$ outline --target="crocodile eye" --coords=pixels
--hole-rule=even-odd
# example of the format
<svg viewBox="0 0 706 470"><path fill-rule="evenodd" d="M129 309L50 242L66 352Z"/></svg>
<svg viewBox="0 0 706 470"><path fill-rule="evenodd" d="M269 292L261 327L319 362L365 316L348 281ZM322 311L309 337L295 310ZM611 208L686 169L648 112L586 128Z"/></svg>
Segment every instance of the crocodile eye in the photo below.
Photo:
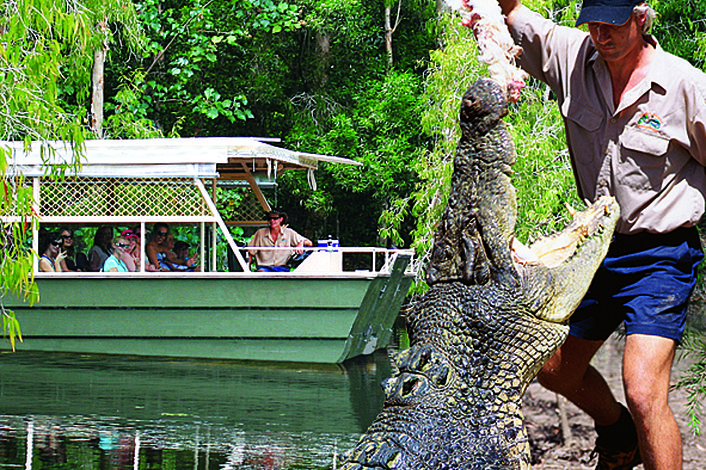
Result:
<svg viewBox="0 0 706 470"><path fill-rule="evenodd" d="M414 376L404 378L402 392L402 396L407 396L415 393L419 386L420 382L419 378Z"/></svg>

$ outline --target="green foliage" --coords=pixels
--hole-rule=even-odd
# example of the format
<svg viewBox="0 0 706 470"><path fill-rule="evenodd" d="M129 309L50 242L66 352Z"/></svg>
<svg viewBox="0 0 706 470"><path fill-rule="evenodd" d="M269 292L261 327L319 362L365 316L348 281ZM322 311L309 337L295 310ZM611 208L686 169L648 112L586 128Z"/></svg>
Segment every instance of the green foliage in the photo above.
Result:
<svg viewBox="0 0 706 470"><path fill-rule="evenodd" d="M566 26L573 27L580 12L581 0L530 0L522 2L523 4L551 19L558 24Z"/></svg>
<svg viewBox="0 0 706 470"><path fill-rule="evenodd" d="M142 2L139 13L153 39L148 48L148 52L153 60L146 73L145 92L155 104L169 108L179 115L185 115L192 112L211 119L223 116L232 122L238 118L245 119L249 115L240 109L245 100L243 96L224 97L216 88L202 81L204 73L215 66L218 60L219 46L233 41L235 37L245 34L243 28L220 30L214 24L214 17L217 13L212 7L212 1L205 4L197 2L187 6L180 4L172 5L154 0Z"/></svg>
<svg viewBox="0 0 706 470"><path fill-rule="evenodd" d="M228 261L231 249L222 233L219 230L218 234L216 252L216 268L218 271L225 272L229 271L230 266ZM231 236L237 244L246 244L250 237L246 237L242 227L230 226L228 228Z"/></svg>
<svg viewBox="0 0 706 470"><path fill-rule="evenodd" d="M32 263L34 258L33 253L24 246L24 242L34 222L28 215L26 222L14 223L3 223L0 227L0 290L0 317L2 317L2 337L8 337L13 351L17 340L22 341L20 325L13 311L5 308L1 301L7 295L16 296L32 305L40 299L36 284L33 281ZM2 199L0 199L0 214L3 218L12 215L32 213L32 194L31 187L27 186L21 178L8 178L3 170L3 179ZM5 161L5 150L0 148L0 160Z"/></svg>
<svg viewBox="0 0 706 470"><path fill-rule="evenodd" d="M378 80L389 69L384 47L383 2L362 0L352 2L303 0L296 5L286 2L231 0L220 2L184 2L143 0L138 3L138 13L150 42L145 57L137 58L118 49L111 49L111 63L107 64L107 90L119 88L121 76L131 76L135 69L141 68L145 73L143 83L135 81L148 111L146 115L168 134L177 124L181 135L253 135L285 137L291 126L289 100L302 94L310 96L334 96L337 103L348 105L362 82ZM427 0L402 2L402 20L395 31L396 67L400 70L422 72L434 39L425 26L434 15L434 2Z"/></svg>
<svg viewBox="0 0 706 470"><path fill-rule="evenodd" d="M24 183L23 177L9 178L4 174L3 181L2 199L0 201L0 215L10 218L19 218L21 213L27 215L24 222L8 223L3 223L0 238L1 253L0 262L0 298L12 294L26 301L31 305L38 301L38 294L36 286L33 282L32 265L33 258L32 253L25 246L25 241L34 221L31 216L33 212L32 203L32 188ZM19 326L13 314L3 308L3 333L9 333L10 340L14 348L15 332L19 333ZM0 148L0 158L4 158L5 150Z"/></svg>
<svg viewBox="0 0 706 470"><path fill-rule="evenodd" d="M383 28L383 2L375 2L364 0L333 0L317 1L305 1L304 13L306 25L313 35L312 39L307 45L319 58L319 62L311 60L304 64L309 76L320 78L312 86L322 86L331 85L337 88L343 88L348 82L357 78L365 78L385 72L387 59L383 54L384 33Z"/></svg>
<svg viewBox="0 0 706 470"><path fill-rule="evenodd" d="M127 77L121 77L116 93L113 97L113 101L106 104L105 109L109 113L103 124L103 136L107 139L136 138L153 138L162 137L162 133L156 126L154 121L149 118L148 113L151 100L150 96L143 96L139 85L143 80L144 74L139 71L134 73L134 80Z"/></svg>
<svg viewBox="0 0 706 470"><path fill-rule="evenodd" d="M563 122L555 102L549 99L546 87L530 80L528 85L522 92L521 100L515 105L506 119L515 144L518 157L513 169L515 173L513 179L518 195L518 220L516 228L516 234L519 240L525 243L530 242L537 238L562 229L570 222L569 212L564 208L567 204L578 209L583 206L577 195L564 133Z"/></svg>
<svg viewBox="0 0 706 470"><path fill-rule="evenodd" d="M238 86L253 74L246 63L242 62L243 53L255 39L265 35L276 35L297 30L300 26L298 6L284 2L274 2L270 0L231 0L223 2L203 2L199 0L187 2L144 0L137 4L138 16L149 40L143 58L127 57L119 51L114 51L114 57L119 60L109 66L114 78L130 74L136 68L143 67L142 80L135 80L134 84L148 117L162 128L171 129L177 124L190 135L215 126L208 121L233 123L253 118L244 90ZM206 130L206 135L218 135Z"/></svg>
<svg viewBox="0 0 706 470"><path fill-rule="evenodd" d="M307 86L315 92L323 88L341 93L337 98L342 103L346 90L355 88L360 81L377 80L389 69L388 58L385 48L384 11L387 2L376 0L307 0L303 3L304 21L307 28L300 33L308 35L304 39L305 56L299 66L305 76L310 77ZM395 12L399 6L401 20L393 32L394 68L400 71L423 73L427 63L429 50L435 47L432 25L436 16L436 3L428 0L407 0L391 5Z"/></svg>
<svg viewBox="0 0 706 470"><path fill-rule="evenodd" d="M74 66L85 71L91 56L86 53L90 36L90 23L85 11L72 3L25 0L18 2L5 0L0 5L0 58L0 94L3 98L0 102L0 140L32 139L39 136L82 141L80 128L76 124L82 116L65 113L59 95L59 82L65 73L74 73L69 69Z"/></svg>
<svg viewBox="0 0 706 470"><path fill-rule="evenodd" d="M703 20L706 16L706 3L699 0L653 0L648 3L659 13L653 28L653 33L664 49L678 56L683 58L702 70L706 67L706 25Z"/></svg>
<svg viewBox="0 0 706 470"><path fill-rule="evenodd" d="M3 337L8 337L14 352L17 340L22 341L21 330L20 325L15 315L14 311L6 309L0 303L0 316L2 316L2 331Z"/></svg>
<svg viewBox="0 0 706 470"><path fill-rule="evenodd" d="M345 165L323 165L317 173L318 189L314 191L307 188L302 177L290 177L286 183L299 200L287 201L288 206L302 205L317 218L317 237L336 233L343 243L361 242L371 244L377 243L377 232L376 219L370 217L392 207L393 201L406 197L414 186L416 178L411 168L422 152L424 141L419 120L422 110L420 105L421 79L413 74L394 70L378 79L362 82L352 95L349 106L339 105L325 96L300 97L295 121L290 137L289 147L314 152L352 158L364 164L360 167ZM404 242L400 234L387 227L385 233L399 245ZM344 214L347 227L336 227L339 214Z"/></svg>
<svg viewBox="0 0 706 470"><path fill-rule="evenodd" d="M236 187L232 188L222 188L217 188L216 204L218 209L224 220L237 220L242 218L240 206L246 199L250 190L249 188L240 188Z"/></svg>
<svg viewBox="0 0 706 470"><path fill-rule="evenodd" d="M0 2L0 97L0 140L23 140L27 145L34 140L65 140L81 144L84 139L84 114L67 111L61 95L69 89L76 96L87 96L85 78L91 77L78 71L86 69L91 60L91 22L86 10L73 2L32 0L8 1ZM8 162L8 148L0 147L0 216L4 221L0 238L0 299L7 295L13 295L32 304L40 298L33 280L32 265L35 253L25 247L29 230L36 222L36 214L33 209L31 190ZM3 335L7 335L13 348L21 335L18 321L12 312L4 308L0 302Z"/></svg>

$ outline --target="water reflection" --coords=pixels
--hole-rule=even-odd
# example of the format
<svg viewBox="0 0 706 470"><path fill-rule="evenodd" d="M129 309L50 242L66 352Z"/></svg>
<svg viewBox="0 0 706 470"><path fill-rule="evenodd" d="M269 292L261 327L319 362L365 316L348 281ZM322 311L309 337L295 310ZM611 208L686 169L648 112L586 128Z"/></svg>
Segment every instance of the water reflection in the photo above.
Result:
<svg viewBox="0 0 706 470"><path fill-rule="evenodd" d="M19 352L0 354L0 466L30 469L153 469L157 470L330 468L337 449L349 449L372 421L382 406L381 381L390 375L390 365L384 353L344 366L298 366L290 364L259 364L216 361L118 357Z"/></svg>

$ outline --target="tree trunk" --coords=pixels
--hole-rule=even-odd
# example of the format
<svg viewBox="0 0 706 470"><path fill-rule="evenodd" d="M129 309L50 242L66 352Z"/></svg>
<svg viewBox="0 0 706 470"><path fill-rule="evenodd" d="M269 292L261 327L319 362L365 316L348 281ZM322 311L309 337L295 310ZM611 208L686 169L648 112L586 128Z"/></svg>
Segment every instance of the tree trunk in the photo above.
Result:
<svg viewBox="0 0 706 470"><path fill-rule="evenodd" d="M316 35L317 54L319 55L321 73L319 86L323 88L327 84L329 75L330 51L330 45L331 37L329 33L319 32Z"/></svg>
<svg viewBox="0 0 706 470"><path fill-rule="evenodd" d="M92 72L92 90L91 113L91 128L98 139L102 138L103 107L104 105L104 66L106 58L107 48L107 39L101 47L94 52L94 60ZM107 29L107 20L98 22L98 27L105 36Z"/></svg>
<svg viewBox="0 0 706 470"><path fill-rule="evenodd" d="M104 66L106 54L105 47L94 51L94 61L92 73L92 92L91 115L91 129L98 138L102 138L103 105L104 101Z"/></svg>
<svg viewBox="0 0 706 470"><path fill-rule="evenodd" d="M392 37L394 30L391 23L391 7L386 5L385 8L385 44L388 58L388 62L391 67L393 64Z"/></svg>

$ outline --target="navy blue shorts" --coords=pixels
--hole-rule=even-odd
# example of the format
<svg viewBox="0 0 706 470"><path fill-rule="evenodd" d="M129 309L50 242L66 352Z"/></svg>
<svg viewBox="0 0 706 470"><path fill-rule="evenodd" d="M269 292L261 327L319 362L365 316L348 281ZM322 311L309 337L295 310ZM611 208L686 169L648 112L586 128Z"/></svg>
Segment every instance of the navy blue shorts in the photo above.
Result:
<svg viewBox="0 0 706 470"><path fill-rule="evenodd" d="M611 243L607 256L599 268L585 297L570 320L570 334L586 340L606 340L619 325L621 321L625 322L626 334L644 334L670 338L680 342L685 325L688 300L696 281L696 268L704 257L696 228L681 228L667 234L652 234L644 232L633 235L616 235Z"/></svg>
<svg viewBox="0 0 706 470"><path fill-rule="evenodd" d="M258 266L257 272L289 272L291 271L289 267L285 266Z"/></svg>

